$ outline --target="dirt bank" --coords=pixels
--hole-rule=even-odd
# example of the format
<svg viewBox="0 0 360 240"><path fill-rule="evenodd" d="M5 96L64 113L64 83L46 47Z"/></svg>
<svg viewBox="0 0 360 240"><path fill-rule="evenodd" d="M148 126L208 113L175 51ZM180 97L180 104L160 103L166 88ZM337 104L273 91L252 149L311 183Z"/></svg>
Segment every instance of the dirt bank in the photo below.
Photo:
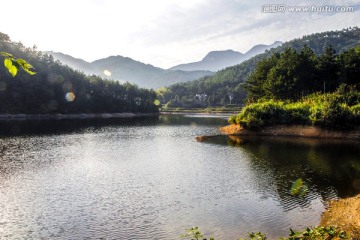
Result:
<svg viewBox="0 0 360 240"><path fill-rule="evenodd" d="M287 126L289 125L280 125L267 127L257 130L250 130L242 128L240 125L233 124L220 128L221 132L228 135L247 136L283 136L300 137L317 138L350 139L360 139L360 130L347 131L343 131L325 130L318 127L311 126L295 125Z"/></svg>
<svg viewBox="0 0 360 240"><path fill-rule="evenodd" d="M353 237L352 239L360 240L360 194L354 197L343 199L330 201L328 209L324 212L322 216L320 226L337 226L344 230Z"/></svg>

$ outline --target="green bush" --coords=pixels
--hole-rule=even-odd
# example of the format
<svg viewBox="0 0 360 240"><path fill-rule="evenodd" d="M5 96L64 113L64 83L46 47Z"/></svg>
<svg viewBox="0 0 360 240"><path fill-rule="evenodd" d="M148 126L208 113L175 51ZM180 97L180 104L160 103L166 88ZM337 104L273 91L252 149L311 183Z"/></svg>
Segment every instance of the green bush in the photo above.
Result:
<svg viewBox="0 0 360 240"><path fill-rule="evenodd" d="M296 102L288 102L271 100L252 103L244 107L238 115L229 118L229 123L238 124L245 128L254 129L277 124L303 124L321 126L319 127L334 129L351 129L360 125L360 93L351 89L345 93L339 90L338 92L326 94L312 94Z"/></svg>
<svg viewBox="0 0 360 240"><path fill-rule="evenodd" d="M266 102L260 102L251 104L243 108L241 112L236 117L236 122L246 128L257 128L276 123L280 120L282 120L285 114L284 103L280 101L276 102L276 101L271 100Z"/></svg>
<svg viewBox="0 0 360 240"><path fill-rule="evenodd" d="M236 124L236 116L231 116L228 120L229 123L232 124Z"/></svg>

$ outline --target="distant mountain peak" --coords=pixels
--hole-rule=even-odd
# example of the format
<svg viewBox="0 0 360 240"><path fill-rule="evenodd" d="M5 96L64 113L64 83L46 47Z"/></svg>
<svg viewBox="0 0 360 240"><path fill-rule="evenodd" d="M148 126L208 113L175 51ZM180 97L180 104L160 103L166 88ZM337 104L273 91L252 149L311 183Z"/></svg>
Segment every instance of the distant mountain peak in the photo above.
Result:
<svg viewBox="0 0 360 240"><path fill-rule="evenodd" d="M243 53L229 49L230 50L224 50L212 51L207 54L201 61L177 65L169 69L171 70L176 70L191 71L198 70L217 71L225 68L231 66L239 64L244 61L256 55L264 52L269 49L276 47L283 43L279 41L276 41L272 44L268 45L262 44L256 45L247 52L243 54Z"/></svg>
<svg viewBox="0 0 360 240"><path fill-rule="evenodd" d="M251 49L246 52L246 54L250 56L249 58L253 57L254 56L266 52L264 51L279 46L283 43L280 41L275 41L275 42L269 45L261 44L256 45L251 48Z"/></svg>
<svg viewBox="0 0 360 240"><path fill-rule="evenodd" d="M203 61L215 61L222 58L238 58L242 56L243 54L240 52L239 52L232 50L228 49L230 50L224 50L212 51L207 54L202 60Z"/></svg>

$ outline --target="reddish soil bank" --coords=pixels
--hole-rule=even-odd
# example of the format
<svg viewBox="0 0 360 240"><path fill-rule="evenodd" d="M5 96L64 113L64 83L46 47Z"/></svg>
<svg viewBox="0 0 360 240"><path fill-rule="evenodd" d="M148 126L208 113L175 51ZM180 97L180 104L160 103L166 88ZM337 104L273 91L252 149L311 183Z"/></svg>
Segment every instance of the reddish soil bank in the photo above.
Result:
<svg viewBox="0 0 360 240"><path fill-rule="evenodd" d="M220 128L221 132L228 135L247 136L285 136L298 137L321 138L346 139L360 139L360 129L349 131L343 131L327 130L312 126L293 125L289 126L285 125L280 125L267 127L257 130L250 130L242 128L241 125L233 124Z"/></svg>

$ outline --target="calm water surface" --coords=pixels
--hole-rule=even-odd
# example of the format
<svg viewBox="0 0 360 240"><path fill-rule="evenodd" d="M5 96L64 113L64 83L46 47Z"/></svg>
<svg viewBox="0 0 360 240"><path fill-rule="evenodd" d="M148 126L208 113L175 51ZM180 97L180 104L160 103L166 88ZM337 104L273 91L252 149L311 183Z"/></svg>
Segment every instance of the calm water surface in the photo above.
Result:
<svg viewBox="0 0 360 240"><path fill-rule="evenodd" d="M161 116L147 119L99 120L73 120L0 123L0 239L177 239L188 227L197 226L204 232L219 239L235 239L246 236L247 231L264 231L272 238L286 235L290 227L297 229L305 226L319 224L321 213L325 209L327 200L356 194L360 192L360 148L358 142L352 142L281 138L254 138L232 139L225 137L214 138L211 142L201 143L195 141L195 136L202 135L218 134L218 127L226 124L226 118L187 116ZM300 177L305 181L310 191L304 198L290 196L289 190L293 181Z"/></svg>

